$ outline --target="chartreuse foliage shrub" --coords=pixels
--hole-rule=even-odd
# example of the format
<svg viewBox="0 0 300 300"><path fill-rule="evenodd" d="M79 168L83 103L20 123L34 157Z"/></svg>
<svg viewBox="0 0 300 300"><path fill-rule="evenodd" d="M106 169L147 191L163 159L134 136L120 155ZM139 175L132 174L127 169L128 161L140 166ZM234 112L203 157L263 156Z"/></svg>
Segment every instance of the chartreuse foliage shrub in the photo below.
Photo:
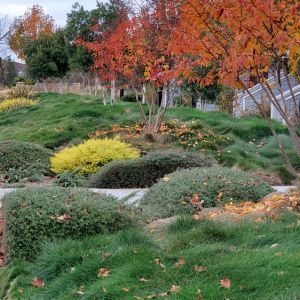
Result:
<svg viewBox="0 0 300 300"><path fill-rule="evenodd" d="M152 186L159 179L163 177L167 174L171 173L178 169L183 169L196 167L211 166L211 160L206 160L197 154L189 152L161 151L159 152L154 152L139 158L132 160L112 162L101 168L100 172L92 176L89 182L89 187L102 188L143 188Z"/></svg>
<svg viewBox="0 0 300 300"><path fill-rule="evenodd" d="M39 165L40 167L45 169L49 169L49 159L52 153L51 151L47 149L42 146L26 142L11 140L6 141L0 141L0 172L5 173L11 169L24 169Z"/></svg>
<svg viewBox="0 0 300 300"><path fill-rule="evenodd" d="M1 102L0 103L0 112L4 112L9 111L23 107L32 106L37 104L37 101L31 99L23 98L16 98L14 99L7 99Z"/></svg>
<svg viewBox="0 0 300 300"><path fill-rule="evenodd" d="M131 145L123 142L117 138L111 139L106 138L104 139L91 139L79 145L68 147L57 153L51 158L51 169L56 173L61 173L65 171L76 172L83 174L96 173L104 165L112 161L137 158L139 156L139 152Z"/></svg>
<svg viewBox="0 0 300 300"><path fill-rule="evenodd" d="M122 228L126 228L133 225L128 213L128 209L124 206L120 207L116 199L102 194L96 194L86 190L68 189L57 187L41 187L39 188L27 188L16 191L6 195L3 201L4 216L5 222L5 233L4 240L8 259L21 258L32 260L37 256L42 242L46 240L52 240L56 238L71 238L75 239L96 234L101 234L114 232Z"/></svg>
<svg viewBox="0 0 300 300"><path fill-rule="evenodd" d="M197 168L186 170L176 171L152 186L145 195L141 201L141 206L146 214L153 218L169 217L174 215L194 212L196 208L190 204L191 197L197 197L203 201L203 207L214 207L229 202L248 201L246 200L258 201L264 196L271 192L272 188L268 184L257 178L249 175L242 171L233 170L226 168L216 167L210 168Z"/></svg>

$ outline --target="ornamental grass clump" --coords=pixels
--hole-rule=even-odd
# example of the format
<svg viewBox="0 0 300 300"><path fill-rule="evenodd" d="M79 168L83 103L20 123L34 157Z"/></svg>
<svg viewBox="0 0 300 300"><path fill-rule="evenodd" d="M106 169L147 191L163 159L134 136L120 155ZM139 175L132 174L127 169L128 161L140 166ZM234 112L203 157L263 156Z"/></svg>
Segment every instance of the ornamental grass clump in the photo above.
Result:
<svg viewBox="0 0 300 300"><path fill-rule="evenodd" d="M7 99L1 102L0 103L0 112L6 112L20 108L36 105L38 101L34 100L25 98L15 98L13 99Z"/></svg>
<svg viewBox="0 0 300 300"><path fill-rule="evenodd" d="M199 168L177 171L165 177L151 187L142 199L140 204L143 210L151 219L155 219L177 215L190 213L194 213L203 207L216 207L231 202L252 201L257 202L263 197L272 191L271 186L263 181L242 171L233 170L228 168L216 167L210 168Z"/></svg>
<svg viewBox="0 0 300 300"><path fill-rule="evenodd" d="M51 167L52 171L58 174L64 172L64 171L75 172L82 174L89 174L98 172L102 166L112 161L132 159L139 157L139 152L132 145L123 142L118 138L111 139L106 138L102 139L92 139L75 146L68 147L55 154L51 159Z"/></svg>

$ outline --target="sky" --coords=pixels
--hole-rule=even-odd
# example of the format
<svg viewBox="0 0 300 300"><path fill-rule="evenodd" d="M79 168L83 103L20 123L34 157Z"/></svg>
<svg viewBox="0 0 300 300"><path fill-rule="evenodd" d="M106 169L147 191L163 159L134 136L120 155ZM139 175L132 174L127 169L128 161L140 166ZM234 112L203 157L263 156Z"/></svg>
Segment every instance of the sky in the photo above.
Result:
<svg viewBox="0 0 300 300"><path fill-rule="evenodd" d="M71 11L72 5L77 1L75 0L17 0L0 0L0 15L6 15L13 19L22 15L23 15L26 10L36 4L42 6L45 12L54 18L55 21L58 26L61 26L65 25L67 13ZM84 6L85 9L92 9L96 7L97 0L78 0L77 2ZM104 1L98 1L101 2L106 2Z"/></svg>
<svg viewBox="0 0 300 300"><path fill-rule="evenodd" d="M67 13L71 11L72 5L76 2L78 2L85 7L84 8L89 10L95 8L96 8L97 0L35 0L0 0L0 17L7 16L12 22L16 18L23 15L27 9L37 4L43 7L45 13L53 17L56 25L60 27L65 25L67 17ZM1 56L6 56L10 55L13 60L20 61L10 50L7 46L1 49ZM107 2L104 0L99 0L99 2Z"/></svg>

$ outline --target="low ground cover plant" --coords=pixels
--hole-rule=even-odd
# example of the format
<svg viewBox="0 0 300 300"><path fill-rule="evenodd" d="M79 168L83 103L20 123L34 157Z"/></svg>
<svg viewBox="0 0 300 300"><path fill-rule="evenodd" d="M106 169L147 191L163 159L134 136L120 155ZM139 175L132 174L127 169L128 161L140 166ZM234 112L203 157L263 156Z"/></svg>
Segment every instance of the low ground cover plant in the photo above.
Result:
<svg viewBox="0 0 300 300"><path fill-rule="evenodd" d="M261 180L242 171L234 170L228 168L216 167L210 168L196 168L188 170L177 171L168 175L151 187L142 199L140 204L143 210L151 219L155 219L193 212L197 211L203 207L213 207L221 205L225 203L251 200L258 201L272 191L271 186Z"/></svg>
<svg viewBox="0 0 300 300"><path fill-rule="evenodd" d="M132 160L111 162L103 167L100 172L92 176L88 183L89 187L102 188L143 188L152 186L159 179L170 173L174 172L178 169L184 169L196 167L206 167L211 166L212 160L203 157L196 153L172 151L162 151L150 153L147 155Z"/></svg>
<svg viewBox="0 0 300 300"><path fill-rule="evenodd" d="M12 99L7 99L3 101L1 101L0 106L0 112L6 112L20 108L30 106L36 105L38 102L35 100L24 98L14 98Z"/></svg>
<svg viewBox="0 0 300 300"><path fill-rule="evenodd" d="M96 173L104 165L112 161L137 158L139 156L139 152L131 145L123 142L117 138L111 139L105 138L103 139L90 139L81 144L65 148L54 155L51 159L51 167L52 171L58 174L64 172L64 171L75 172L82 174Z"/></svg>
<svg viewBox="0 0 300 300"><path fill-rule="evenodd" d="M43 187L39 188L27 188L18 190L7 195L3 200L3 205L5 225L5 234L4 238L7 252L7 258L10 260L14 258L22 258L31 260L35 259L38 254L42 242L48 239L61 238L81 238L85 236L114 232L120 229L131 226L132 222L126 207L121 207L115 198L100 194L93 193L86 190L68 189L57 187Z"/></svg>
<svg viewBox="0 0 300 300"><path fill-rule="evenodd" d="M49 170L49 159L52 153L51 151L47 149L42 146L35 144L26 142L11 140L6 141L0 141L0 172L4 173L12 169L22 169L29 168L38 164L47 170Z"/></svg>
<svg viewBox="0 0 300 300"><path fill-rule="evenodd" d="M41 253L34 264L16 261L2 269L0 276L2 284L0 290L0 298L21 300L36 299L53 299L62 300L79 298L84 300L97 299L176 299L180 300L205 299L209 300L224 299L237 299L241 300L256 299L264 300L275 299L300 299L299 262L300 226L296 226L298 216L287 215L276 221L269 220L264 223L236 222L219 223L208 221L195 222L190 217L181 219L159 232L159 240L154 240L157 236L157 231L151 235L135 230L126 230L113 235L103 235L77 240L68 240L45 244Z"/></svg>

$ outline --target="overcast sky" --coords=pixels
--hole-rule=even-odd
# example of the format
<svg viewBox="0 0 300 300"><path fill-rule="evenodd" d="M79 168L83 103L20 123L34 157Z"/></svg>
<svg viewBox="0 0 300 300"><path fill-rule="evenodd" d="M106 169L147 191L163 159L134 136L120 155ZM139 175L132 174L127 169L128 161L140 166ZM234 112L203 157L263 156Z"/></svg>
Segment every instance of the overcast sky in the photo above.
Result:
<svg viewBox="0 0 300 300"><path fill-rule="evenodd" d="M67 13L71 11L72 5L76 2L78 2L85 7L84 8L89 10L95 8L97 3L97 0L42 0L0 0L0 16L8 16L11 21L15 18L23 15L27 9L37 4L43 7L44 11L48 14L54 18L56 25L60 26L64 26L66 22ZM14 60L19 61L15 55L10 50L7 45L0 49L0 56L6 56L10 55ZM104 0L99 0L99 2L107 2Z"/></svg>
<svg viewBox="0 0 300 300"><path fill-rule="evenodd" d="M77 0L34 0L36 1L28 0L0 0L0 15L8 15L12 19L19 16L23 15L27 8L31 7L36 4L38 4L43 7L44 11L55 19L56 24L59 26L65 25L66 19L66 14L71 11L72 6ZM78 2L82 5L87 9L91 9L96 7L97 0L80 0L76 2ZM104 1L98 1L101 2L106 2Z"/></svg>

